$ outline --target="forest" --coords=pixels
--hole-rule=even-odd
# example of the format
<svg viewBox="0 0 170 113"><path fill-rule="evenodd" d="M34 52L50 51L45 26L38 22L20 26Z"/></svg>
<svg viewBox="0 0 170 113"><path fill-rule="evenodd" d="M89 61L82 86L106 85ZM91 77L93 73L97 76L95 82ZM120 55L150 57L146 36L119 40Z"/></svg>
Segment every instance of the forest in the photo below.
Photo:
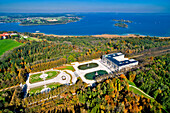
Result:
<svg viewBox="0 0 170 113"><path fill-rule="evenodd" d="M98 83L93 87L89 87L79 79L77 83L73 85L69 86L62 86L56 89L56 88L51 91L48 93L42 93L38 95L31 96L23 99L20 98L18 92L20 91L19 89L15 89L15 91L11 90L9 92L14 94L7 100L3 100L3 103L1 109L2 112L8 112L12 111L19 112L50 112L55 113L66 112L70 113L81 112L89 113L103 112L101 113L108 112L126 112L124 113L131 112L160 112L164 111L161 104L154 100L151 100L142 96L140 96L134 93L129 90L129 85L125 76L124 75L120 75L120 76L110 79L105 80L102 82ZM8 95L9 91L8 93L2 94L1 93L1 97L9 96Z"/></svg>
<svg viewBox="0 0 170 113"><path fill-rule="evenodd" d="M53 37L37 35L29 33L25 33L23 34L40 39L45 39L41 41L30 41L26 39L21 39L17 36L15 40L23 44L23 45L6 52L0 58L0 104L1 102L0 108L2 112L17 111L23 112L44 111L45 109L54 112L58 111L61 112L65 112L65 110L69 110L71 112L78 110L84 112L94 112L92 111L105 112L109 111L122 112L129 110L126 112L133 112L133 110L140 112L152 112L161 111L162 107L167 107L169 110L169 78L169 60L168 58L169 54L166 56L154 57L150 59L154 62L140 69L130 73L127 78L135 83L137 87L141 89L151 96L155 98L156 101L153 102L145 97L141 97L128 90L127 86L124 84L127 84L126 80L122 80L121 78L109 79L107 81L101 83L97 83L95 87L85 87L88 86L80 81L72 86L62 86L58 88L53 90L46 94L33 95L24 99L23 99L22 95L22 91L20 87L18 87L21 83L24 84L27 78L27 74L31 72L36 72L60 66L76 61L84 61L99 58L104 54L119 52L123 53L127 56L129 56L142 53L144 51L148 51L153 48L165 47L169 47L170 40L160 39L156 37L144 37L132 38L134 37L126 38L115 38L109 39L105 38L83 37L68 37L64 38L60 37ZM55 96L59 94L61 98L57 98L49 102L43 101L44 103L37 106L30 104L39 99L48 98L51 96ZM63 105L69 106L73 110L66 109ZM99 96L103 102L100 101L96 102ZM111 83L115 88L111 89L110 88ZM72 88L75 89L72 93L70 93ZM66 90L60 94L60 93L64 89ZM102 106L108 107L104 109ZM101 89L97 87L102 86ZM84 94L83 98L80 96ZM121 85L116 86L118 83ZM115 94L117 96L111 96ZM76 93L78 95L73 95ZM102 93L102 96L99 94ZM89 104L89 100L91 104ZM92 93L97 92L94 94Z"/></svg>
<svg viewBox="0 0 170 113"><path fill-rule="evenodd" d="M146 50L157 47L168 46L170 42L169 40L161 40L154 37L128 38L120 38L108 39L104 38L84 37L66 37L68 38L54 37L38 36L34 36L41 39L45 39L47 40L37 41L30 41L25 39L21 39L17 37L16 40L21 43L25 44L12 50L7 52L1 56L0 65L0 79L1 83L0 88L4 88L19 84L20 83L24 83L24 82L26 78L26 73L38 71L55 67L68 63L76 61L84 61L96 58L100 58L103 54L122 51L121 52L126 54L127 55L139 53ZM25 33L26 34L31 36L33 34Z"/></svg>
<svg viewBox="0 0 170 113"><path fill-rule="evenodd" d="M167 109L170 110L170 88L170 54L166 54L166 55L155 57L156 58L152 57L149 59L153 62L141 68L131 72L128 74L129 80L135 83L137 87L138 87L144 91L148 94L153 97Z"/></svg>

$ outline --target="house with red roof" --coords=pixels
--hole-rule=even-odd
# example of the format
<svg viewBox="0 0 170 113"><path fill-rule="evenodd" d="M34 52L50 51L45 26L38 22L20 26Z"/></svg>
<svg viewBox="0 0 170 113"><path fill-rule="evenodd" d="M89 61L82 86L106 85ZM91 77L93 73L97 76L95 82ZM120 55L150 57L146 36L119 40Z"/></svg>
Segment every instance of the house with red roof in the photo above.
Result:
<svg viewBox="0 0 170 113"><path fill-rule="evenodd" d="M8 39L10 36L10 34L6 32L2 33L4 34L0 34L0 39Z"/></svg>

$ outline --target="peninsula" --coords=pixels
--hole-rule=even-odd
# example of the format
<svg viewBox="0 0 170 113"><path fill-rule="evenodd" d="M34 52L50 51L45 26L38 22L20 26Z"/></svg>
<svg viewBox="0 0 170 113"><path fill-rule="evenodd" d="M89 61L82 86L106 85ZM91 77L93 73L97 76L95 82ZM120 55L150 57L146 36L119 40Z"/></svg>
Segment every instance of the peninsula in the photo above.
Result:
<svg viewBox="0 0 170 113"><path fill-rule="evenodd" d="M81 17L73 15L63 15L57 16L59 15L50 16L46 16L40 15L42 16L37 15L33 16L31 15L29 16L0 16L0 23L20 23L19 25L25 26L36 25L48 25L63 24L71 23L72 22L76 22L80 20L81 18Z"/></svg>

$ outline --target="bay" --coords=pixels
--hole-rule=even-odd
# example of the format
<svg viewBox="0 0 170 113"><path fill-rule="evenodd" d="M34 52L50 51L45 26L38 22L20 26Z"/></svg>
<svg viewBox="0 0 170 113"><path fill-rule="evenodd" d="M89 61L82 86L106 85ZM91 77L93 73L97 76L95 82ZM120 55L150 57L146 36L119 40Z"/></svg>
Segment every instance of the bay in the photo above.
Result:
<svg viewBox="0 0 170 113"><path fill-rule="evenodd" d="M80 21L66 24L50 25L45 25L23 26L19 26L19 23L0 23L0 31L10 31L27 32L36 33L34 32L39 31L46 34L67 35L90 35L111 34L117 34L119 35L132 34L148 35L153 36L170 36L170 14L158 14L152 13L154 14L149 13L145 14L141 13L73 13L80 16L85 16ZM116 22L111 20L114 19L121 19L133 21L133 23L127 23L129 27L127 28L122 28L114 26Z"/></svg>

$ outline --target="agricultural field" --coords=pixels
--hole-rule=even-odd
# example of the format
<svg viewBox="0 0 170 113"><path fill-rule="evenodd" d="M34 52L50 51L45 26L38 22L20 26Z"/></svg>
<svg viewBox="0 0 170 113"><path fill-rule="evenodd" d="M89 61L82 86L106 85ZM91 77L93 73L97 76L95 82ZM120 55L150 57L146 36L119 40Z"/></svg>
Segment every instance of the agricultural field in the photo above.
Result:
<svg viewBox="0 0 170 113"><path fill-rule="evenodd" d="M5 40L0 40L0 49L1 47L0 52L0 56L7 51L19 46L23 44L10 39L3 39Z"/></svg>

